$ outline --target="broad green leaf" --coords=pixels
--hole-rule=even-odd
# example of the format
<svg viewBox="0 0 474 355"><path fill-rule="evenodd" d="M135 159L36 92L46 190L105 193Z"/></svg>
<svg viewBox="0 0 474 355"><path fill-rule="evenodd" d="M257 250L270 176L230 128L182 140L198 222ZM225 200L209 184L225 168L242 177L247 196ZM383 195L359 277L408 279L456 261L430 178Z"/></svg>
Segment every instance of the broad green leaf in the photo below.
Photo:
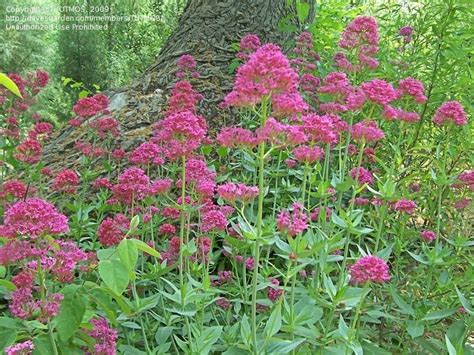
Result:
<svg viewBox="0 0 474 355"><path fill-rule="evenodd" d="M393 287L391 290L391 294L393 298L393 299L398 306L400 310L401 313L409 315L415 316L415 311L412 306L411 306L403 300L403 299Z"/></svg>
<svg viewBox="0 0 474 355"><path fill-rule="evenodd" d="M117 248L118 254L123 265L127 268L130 273L134 273L136 263L138 259L138 251L136 245L132 240L128 239L123 239Z"/></svg>
<svg viewBox="0 0 474 355"><path fill-rule="evenodd" d="M102 279L108 288L119 295L123 293L128 285L129 281L129 274L127 268L118 260L113 259L107 260L100 261L99 266L99 274Z"/></svg>
<svg viewBox="0 0 474 355"><path fill-rule="evenodd" d="M304 339L300 339L293 341L278 339L273 339L269 340L266 347L266 354L287 354L291 353L292 350L296 348L306 340Z"/></svg>
<svg viewBox="0 0 474 355"><path fill-rule="evenodd" d="M86 310L87 303L87 299L82 293L81 287L77 285L67 285L62 291L64 298L61 303L59 313L55 319L56 325L56 329L61 340L66 341L71 337L80 326Z"/></svg>
<svg viewBox="0 0 474 355"><path fill-rule="evenodd" d="M347 340L349 337L349 328L345 322L342 316L340 314L338 326L338 331L341 337Z"/></svg>
<svg viewBox="0 0 474 355"><path fill-rule="evenodd" d="M446 335L445 334L445 339L447 350L449 355L458 355L458 354L455 348L451 342L448 336Z"/></svg>
<svg viewBox="0 0 474 355"><path fill-rule="evenodd" d="M0 287L3 287L10 291L14 291L16 288L15 284L7 280L0 280Z"/></svg>
<svg viewBox="0 0 474 355"><path fill-rule="evenodd" d="M20 98L22 98L22 96L20 92L18 87L13 80L9 78L6 74L2 73L0 73L0 85L4 86L6 88L15 95Z"/></svg>
<svg viewBox="0 0 474 355"><path fill-rule="evenodd" d="M413 339L419 337L423 335L424 331L424 326L422 322L418 321L408 321L407 331L409 334Z"/></svg>
<svg viewBox="0 0 474 355"><path fill-rule="evenodd" d="M474 313L474 312L471 305L465 297L455 285L455 289L457 293L461 303L464 309L471 315L473 315Z"/></svg>
<svg viewBox="0 0 474 355"><path fill-rule="evenodd" d="M140 240L132 238L133 239L129 239L136 245L137 249L142 251L150 255L158 258L160 257L160 253L153 248L148 245L144 242Z"/></svg>
<svg viewBox="0 0 474 355"><path fill-rule="evenodd" d="M17 334L17 330L15 329L4 328L0 328L0 352L4 353L3 352L3 350L7 347L12 345L15 341Z"/></svg>
<svg viewBox="0 0 474 355"><path fill-rule="evenodd" d="M199 337L196 341L197 347L197 353L201 354L206 355L211 351L212 345L218 341L221 335L222 331L222 326L215 326L209 327L204 329Z"/></svg>
<svg viewBox="0 0 474 355"><path fill-rule="evenodd" d="M456 312L457 310L457 308L453 308L449 309L443 309L438 311L432 312L424 316L423 320L437 320L446 318L450 316Z"/></svg>
<svg viewBox="0 0 474 355"><path fill-rule="evenodd" d="M282 325L281 312L281 303L277 303L277 304L271 314L266 324L264 332L265 336L267 339L278 333Z"/></svg>

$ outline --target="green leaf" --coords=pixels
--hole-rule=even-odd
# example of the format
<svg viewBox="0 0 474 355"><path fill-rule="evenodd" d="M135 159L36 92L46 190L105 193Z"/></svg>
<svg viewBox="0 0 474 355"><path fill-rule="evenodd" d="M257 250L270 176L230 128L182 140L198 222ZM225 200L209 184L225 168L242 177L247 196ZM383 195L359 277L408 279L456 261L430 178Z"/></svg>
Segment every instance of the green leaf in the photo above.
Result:
<svg viewBox="0 0 474 355"><path fill-rule="evenodd" d="M140 219L139 215L135 215L132 219L130 223L130 229L128 230L132 231L134 230L138 227L140 220Z"/></svg>
<svg viewBox="0 0 474 355"><path fill-rule="evenodd" d="M293 341L279 339L273 338L275 339L270 340L267 345L266 348L266 354L289 354L292 350L296 348L302 343L306 340L304 339L300 339Z"/></svg>
<svg viewBox="0 0 474 355"><path fill-rule="evenodd" d="M108 288L119 295L123 293L128 285L129 281L129 274L127 268L118 260L113 259L111 260L104 260L100 261L99 266L99 274L102 279Z"/></svg>
<svg viewBox="0 0 474 355"><path fill-rule="evenodd" d="M280 329L282 325L281 312L281 303L278 303L275 307L275 308L272 312L266 324L264 331L265 336L267 339L270 338L277 333Z"/></svg>
<svg viewBox="0 0 474 355"><path fill-rule="evenodd" d="M407 331L409 334L413 339L419 337L423 335L424 331L424 326L422 322L418 321L408 321Z"/></svg>
<svg viewBox="0 0 474 355"><path fill-rule="evenodd" d="M0 85L4 86L6 88L15 95L20 98L22 98L22 96L17 85L16 85L14 81L9 78L6 74L2 73L0 73Z"/></svg>
<svg viewBox="0 0 474 355"><path fill-rule="evenodd" d="M166 342L172 333L173 329L172 327L162 327L158 329L155 335L155 339L158 344L162 344Z"/></svg>
<svg viewBox="0 0 474 355"><path fill-rule="evenodd" d="M443 309L438 311L432 312L424 316L423 320L436 320L443 319L450 316L456 312L457 310L457 308L453 308L449 309Z"/></svg>
<svg viewBox="0 0 474 355"><path fill-rule="evenodd" d="M344 229L348 227L348 224L335 213L332 213L331 218L333 223L340 227Z"/></svg>
<svg viewBox="0 0 474 355"><path fill-rule="evenodd" d="M391 290L391 294L393 298L393 299L398 306L400 310L401 313L409 315L415 316L415 311L412 306L411 306L403 300L403 299L397 292L393 287Z"/></svg>
<svg viewBox="0 0 474 355"><path fill-rule="evenodd" d="M0 287L3 287L10 291L12 291L16 290L16 285L11 282L7 280L0 280Z"/></svg>
<svg viewBox="0 0 474 355"><path fill-rule="evenodd" d="M19 328L21 325L20 321L16 319L7 317L0 317L0 328L8 328L12 329Z"/></svg>
<svg viewBox="0 0 474 355"><path fill-rule="evenodd" d="M298 18L300 23L304 23L305 20L308 16L310 8L310 6L308 3L298 2L297 5L297 12Z"/></svg>
<svg viewBox="0 0 474 355"><path fill-rule="evenodd" d="M215 326L211 327L205 328L201 335L199 337L196 342L198 344L197 348L198 348L196 353L206 355L211 351L212 345L218 341L221 335L222 331L222 326Z"/></svg>
<svg viewBox="0 0 474 355"><path fill-rule="evenodd" d="M241 336L245 344L249 345L251 335L251 331L250 324L248 320L248 317L245 313L240 323L240 330Z"/></svg>
<svg viewBox="0 0 474 355"><path fill-rule="evenodd" d="M117 249L120 260L125 267L127 268L130 273L134 273L136 263L138 259L138 251L136 245L132 240L128 239L123 239L120 243Z"/></svg>
<svg viewBox="0 0 474 355"><path fill-rule="evenodd" d="M0 352L4 353L3 352L3 350L7 347L12 345L15 341L17 334L17 329L0 328Z"/></svg>
<svg viewBox="0 0 474 355"><path fill-rule="evenodd" d="M450 325L446 334L455 348L462 348L462 347L464 343L464 336L466 329L466 325L464 320L460 319Z"/></svg>
<svg viewBox="0 0 474 355"><path fill-rule="evenodd" d="M447 350L449 355L456 355L458 354L455 348L451 342L447 335L445 335L445 339Z"/></svg>
<svg viewBox="0 0 474 355"><path fill-rule="evenodd" d="M35 347L32 354L37 355L54 354L54 352L52 348L51 347L51 343L47 334L42 334L34 338L33 343Z"/></svg>
<svg viewBox="0 0 474 355"><path fill-rule="evenodd" d="M87 90L81 90L78 95L78 98L81 99L87 97L89 93Z"/></svg>
<svg viewBox="0 0 474 355"><path fill-rule="evenodd" d="M144 242L140 240L136 239L132 238L134 239L129 239L136 245L137 249L142 251L150 255L158 258L160 257L160 253L150 246Z"/></svg>
<svg viewBox="0 0 474 355"><path fill-rule="evenodd" d="M60 292L64 294L64 298L61 303L59 313L55 319L57 332L62 341L66 341L74 334L81 324L86 310L87 300L81 291L82 287L77 285L68 285Z"/></svg>
<svg viewBox="0 0 474 355"><path fill-rule="evenodd" d="M345 322L341 314L340 316L338 326L338 331L341 337L347 340L349 337L349 328Z"/></svg>
<svg viewBox="0 0 474 355"><path fill-rule="evenodd" d="M473 315L474 313L474 312L471 305L465 297L455 285L455 289L457 293L461 303L464 309L471 315Z"/></svg>

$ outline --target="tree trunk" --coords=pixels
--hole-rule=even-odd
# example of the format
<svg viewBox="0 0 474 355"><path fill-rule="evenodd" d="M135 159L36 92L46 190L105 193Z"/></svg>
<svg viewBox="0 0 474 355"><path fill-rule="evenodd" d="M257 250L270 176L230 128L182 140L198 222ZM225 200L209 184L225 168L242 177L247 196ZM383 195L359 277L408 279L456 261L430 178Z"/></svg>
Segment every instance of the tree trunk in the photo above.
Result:
<svg viewBox="0 0 474 355"><path fill-rule="evenodd" d="M239 42L241 37L248 33L254 33L259 35L263 43L270 42L283 44L288 38L289 34L278 31L278 26L281 19L289 15L289 9L285 0L189 0L176 29L164 45L156 60L135 83L128 87L108 93L110 98L110 108L113 116L120 122L122 131L121 148L128 149L147 139L151 132L151 125L160 119L166 108L167 94L175 81L176 61L182 54L190 54L195 58L200 76L193 84L196 90L203 94L204 98L199 107L199 113L205 117L211 127L220 127L233 121L230 110L223 110L218 107L225 94L231 90L234 76L229 73L229 65L237 53L230 45ZM45 162L52 167L70 165L76 160L73 145L82 135L81 129L73 129L65 126L45 149Z"/></svg>

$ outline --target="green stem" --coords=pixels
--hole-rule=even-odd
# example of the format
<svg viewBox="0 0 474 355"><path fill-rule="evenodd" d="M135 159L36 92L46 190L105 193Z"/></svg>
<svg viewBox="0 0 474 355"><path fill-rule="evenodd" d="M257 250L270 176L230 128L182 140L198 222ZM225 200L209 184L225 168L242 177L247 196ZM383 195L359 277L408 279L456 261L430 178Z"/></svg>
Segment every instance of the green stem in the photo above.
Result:
<svg viewBox="0 0 474 355"><path fill-rule="evenodd" d="M38 275L40 286L40 295L42 302L43 305L47 304L46 303L46 295L47 287L46 289L45 277L42 268L41 264L41 260L37 260L38 268ZM51 347L53 351L53 355L59 355L58 351L54 337L53 330L53 328L51 324L49 318L47 322L48 330L48 334Z"/></svg>
<svg viewBox="0 0 474 355"><path fill-rule="evenodd" d="M256 318L257 314L256 306L257 304L257 285L259 269L260 255L260 249L259 242L262 237L263 213L264 187L264 172L265 142L259 143L259 151L258 160L259 164L258 173L258 181L259 193L258 198L257 223L256 227L257 233L253 253L255 262L254 266L252 282L252 331L253 353L258 355L257 336L257 322ZM267 116L267 102L268 98L262 98L261 128L264 126Z"/></svg>
<svg viewBox="0 0 474 355"><path fill-rule="evenodd" d="M371 282L367 282L364 287L363 290L361 298L357 306L355 314L353 319L352 320L350 329L349 334L349 342L351 342L354 338L356 334L356 330L363 304L364 304L365 298L367 296L369 287Z"/></svg>
<svg viewBox="0 0 474 355"><path fill-rule="evenodd" d="M378 250L381 234L383 229L384 221L387 210L386 206L382 204L381 208L381 212L380 219L377 231L376 240L374 251L374 255L375 254L379 251Z"/></svg>

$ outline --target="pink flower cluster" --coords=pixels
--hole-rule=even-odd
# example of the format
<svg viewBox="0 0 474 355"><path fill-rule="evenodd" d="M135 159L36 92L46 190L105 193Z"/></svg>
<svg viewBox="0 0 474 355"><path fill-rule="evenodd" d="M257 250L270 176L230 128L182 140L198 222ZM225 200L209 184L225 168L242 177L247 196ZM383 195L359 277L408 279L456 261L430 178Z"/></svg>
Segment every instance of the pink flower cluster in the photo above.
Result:
<svg viewBox="0 0 474 355"><path fill-rule="evenodd" d="M100 224L97 232L98 238L101 244L107 247L119 244L123 238L124 238L130 227L130 221L125 215L121 214L117 214L112 218L108 217Z"/></svg>
<svg viewBox="0 0 474 355"><path fill-rule="evenodd" d="M35 347L32 341L28 340L23 342L10 346L5 349L5 354L8 355L27 355L31 354Z"/></svg>
<svg viewBox="0 0 474 355"><path fill-rule="evenodd" d="M265 123L265 125L256 131L257 136L257 140L260 144L260 142L267 141L273 145L280 147L284 147L291 146L303 143L307 141L307 137L302 129L298 126L294 126L286 124L276 121L273 117L269 117Z"/></svg>
<svg viewBox="0 0 474 355"><path fill-rule="evenodd" d="M374 182L374 178L371 172L368 170L362 167L354 167L350 172L350 176L360 185L366 184L370 185Z"/></svg>
<svg viewBox="0 0 474 355"><path fill-rule="evenodd" d="M237 58L245 60L247 60L251 54L257 50L261 45L261 44L260 40L258 36L254 34L249 34L241 38L240 45L240 49L239 53L236 54Z"/></svg>
<svg viewBox="0 0 474 355"><path fill-rule="evenodd" d="M351 131L351 135L353 139L357 142L377 142L385 137L384 132L380 129L375 121L362 121L352 126Z"/></svg>
<svg viewBox="0 0 474 355"><path fill-rule="evenodd" d="M324 150L321 148L317 146L312 147L304 145L302 145L293 149L293 154L296 160L301 163L307 164L311 164L316 162L320 160L324 155Z"/></svg>
<svg viewBox="0 0 474 355"><path fill-rule="evenodd" d="M93 120L95 121L90 122L89 126L93 129L99 138L104 139L110 137L115 137L119 135L119 122L112 117L105 117L101 118Z"/></svg>
<svg viewBox="0 0 474 355"><path fill-rule="evenodd" d="M18 160L26 164L35 164L39 162L41 158L42 151L42 147L40 143L36 140L30 139L28 138L16 147L14 157Z"/></svg>
<svg viewBox="0 0 474 355"><path fill-rule="evenodd" d="M119 175L118 179L118 183L112 187L113 196L115 200L126 205L131 205L134 201L141 200L149 194L150 190L150 180L149 178L142 169L134 167L127 169Z"/></svg>
<svg viewBox="0 0 474 355"><path fill-rule="evenodd" d="M313 38L311 32L302 32L296 39L296 45L293 51L293 53L297 55L297 57L291 61L293 65L299 67L301 72L305 72L306 71L310 72L316 69L316 64L313 63L320 61L320 57L313 49Z"/></svg>
<svg viewBox="0 0 474 355"><path fill-rule="evenodd" d="M349 269L350 273L350 277L351 283L358 284L363 284L367 282L382 283L388 282L390 280L389 267L386 261L376 256L364 256L358 260Z"/></svg>
<svg viewBox="0 0 474 355"><path fill-rule="evenodd" d="M108 97L102 94L98 94L91 97L84 98L77 101L73 108L74 113L79 117L84 118L91 117L99 113L106 113L103 111L106 111L109 103Z"/></svg>
<svg viewBox="0 0 474 355"><path fill-rule="evenodd" d="M385 105L397 99L398 97L397 91L394 89L392 85L387 82L383 80L378 79L374 79L367 82L362 83L361 87L365 94L368 100L381 105Z"/></svg>
<svg viewBox="0 0 474 355"><path fill-rule="evenodd" d="M22 181L14 179L14 180L5 181L2 185L0 191L0 203L2 200L15 199L20 199L24 198L27 192L27 187Z"/></svg>
<svg viewBox="0 0 474 355"><path fill-rule="evenodd" d="M400 29L398 33L401 37L402 36L405 43L409 43L412 41L413 29L411 26L405 26L401 28Z"/></svg>
<svg viewBox="0 0 474 355"><path fill-rule="evenodd" d="M417 205L414 201L405 199L402 199L394 203L394 209L399 212L404 213L411 215L416 211Z"/></svg>
<svg viewBox="0 0 474 355"><path fill-rule="evenodd" d="M436 233L432 231L426 230L424 230L420 232L420 237L425 241L428 243L429 243L436 239Z"/></svg>
<svg viewBox="0 0 474 355"><path fill-rule="evenodd" d="M156 144L149 142L145 142L140 145L132 151L129 157L129 160L132 164L144 166L155 165L161 165L165 162L161 155L162 151L160 147Z"/></svg>
<svg viewBox="0 0 474 355"><path fill-rule="evenodd" d="M258 141L256 135L251 131L243 128L235 127L225 127L219 132L217 136L217 140L222 147L233 148L252 148L258 145Z"/></svg>
<svg viewBox="0 0 474 355"><path fill-rule="evenodd" d="M78 188L79 182L79 178L75 171L68 169L64 169L56 176L54 180L52 185L52 189L58 192L70 194L74 194Z"/></svg>
<svg viewBox="0 0 474 355"><path fill-rule="evenodd" d="M166 117L162 120L155 124L153 142L161 145L165 155L168 159L175 160L184 156L188 156L202 144L207 132L207 126L205 120L200 116L198 116L189 111L174 113Z"/></svg>
<svg viewBox="0 0 474 355"><path fill-rule="evenodd" d="M335 59L336 65L349 72L354 72L359 71L363 68L366 67L370 69L374 69L378 67L379 63L374 57L378 50L379 38L377 22L373 17L363 16L354 19L346 28L343 32L338 45L342 48L355 53L359 64L353 65L346 57L343 53L338 53Z"/></svg>
<svg viewBox="0 0 474 355"><path fill-rule="evenodd" d="M238 183L227 183L217 187L217 192L218 196L227 202L234 203L238 201L245 204L250 202L257 197L259 192L258 187L254 186L248 186L244 184Z"/></svg>
<svg viewBox="0 0 474 355"><path fill-rule="evenodd" d="M261 102L264 97L268 97L277 94L288 93L292 93L296 92L298 77L296 73L290 66L289 61L278 46L271 44L267 44L257 49L244 64L238 68L233 90L225 97L224 102L225 106L248 107L252 107Z"/></svg>
<svg viewBox="0 0 474 355"><path fill-rule="evenodd" d="M106 355L116 355L116 342L118 335L117 331L109 327L108 321L104 318L100 318L98 319L92 319L90 322L93 326L92 330L88 332L88 335L96 340L95 347L95 354Z"/></svg>
<svg viewBox="0 0 474 355"><path fill-rule="evenodd" d="M273 302L275 302L282 296L284 291L280 288L278 287L280 283L276 278L271 277L269 280L272 285L268 287L267 288L266 290L268 299Z"/></svg>
<svg viewBox="0 0 474 355"><path fill-rule="evenodd" d="M66 216L58 212L56 208L50 203L38 198L28 198L24 201L18 202L8 207L4 215L4 225L0 225L0 236L12 238L19 236L27 237L33 239L47 235L55 235L69 232L68 220Z"/></svg>
<svg viewBox="0 0 474 355"><path fill-rule="evenodd" d="M442 125L444 123L452 123L459 126L467 124L467 116L462 105L457 101L449 101L442 104L437 110L433 118L433 122L438 125Z"/></svg>
<svg viewBox="0 0 474 355"><path fill-rule="evenodd" d="M308 225L308 218L307 214L303 210L303 206L295 201L292 206L292 211L284 210L278 214L277 221L277 226L278 230L287 233L291 237L295 236L307 229Z"/></svg>

